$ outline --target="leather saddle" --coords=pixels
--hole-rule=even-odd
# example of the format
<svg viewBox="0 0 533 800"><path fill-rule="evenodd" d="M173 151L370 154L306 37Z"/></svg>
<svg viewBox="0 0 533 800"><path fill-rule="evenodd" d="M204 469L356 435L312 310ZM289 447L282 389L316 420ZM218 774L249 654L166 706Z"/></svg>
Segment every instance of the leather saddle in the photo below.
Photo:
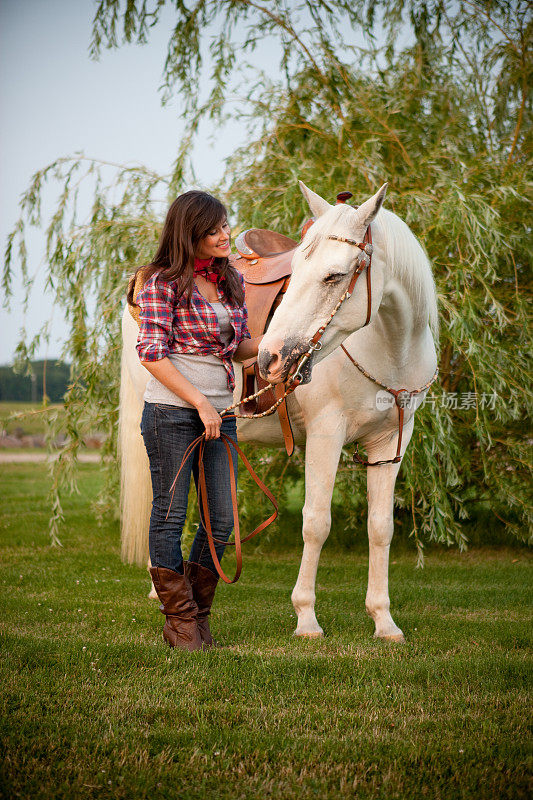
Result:
<svg viewBox="0 0 533 800"><path fill-rule="evenodd" d="M289 284L291 273L292 256L298 243L290 238L276 232L264 229L249 229L240 234L234 242L239 255L231 256L232 263L243 275L245 283L245 298L248 311L248 325L252 338L263 335ZM246 414L260 414L269 409L285 391L285 384L279 384L273 389L268 390L259 397L240 405L238 410ZM249 359L243 363L243 376L241 401L266 386L267 382L260 376L256 359ZM292 455L294 448L294 440L285 399L277 409L288 455Z"/></svg>

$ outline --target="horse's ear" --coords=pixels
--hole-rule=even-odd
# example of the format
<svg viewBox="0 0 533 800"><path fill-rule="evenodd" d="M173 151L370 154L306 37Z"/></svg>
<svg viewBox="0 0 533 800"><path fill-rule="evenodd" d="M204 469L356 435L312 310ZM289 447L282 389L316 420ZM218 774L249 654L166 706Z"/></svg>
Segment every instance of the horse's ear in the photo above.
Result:
<svg viewBox="0 0 533 800"><path fill-rule="evenodd" d="M313 215L317 218L324 214L328 210L332 207L329 203L320 196L311 190L301 181L298 182L303 195L307 201Z"/></svg>
<svg viewBox="0 0 533 800"><path fill-rule="evenodd" d="M378 191L376 194L364 202L357 210L358 219L362 220L365 228L372 222L381 208L387 191L388 183L385 183Z"/></svg>

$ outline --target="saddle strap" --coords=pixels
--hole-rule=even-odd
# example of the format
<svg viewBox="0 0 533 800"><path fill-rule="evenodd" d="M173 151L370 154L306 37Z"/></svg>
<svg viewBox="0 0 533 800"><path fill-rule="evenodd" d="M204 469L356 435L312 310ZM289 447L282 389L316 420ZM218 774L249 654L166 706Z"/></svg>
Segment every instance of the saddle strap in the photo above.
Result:
<svg viewBox="0 0 533 800"><path fill-rule="evenodd" d="M352 459L354 463L358 463L366 467L380 466L382 465L399 463L402 459L401 454L402 438L404 423L404 408L397 404L398 412L398 420L399 432L396 453L394 458L371 462L362 458L358 451L358 445L356 443Z"/></svg>
<svg viewBox="0 0 533 800"><path fill-rule="evenodd" d="M286 401L284 398L277 410L285 445L286 450L288 457L292 456L294 449L294 438ZM276 400L283 396L286 388L286 383L276 385L275 390L275 394Z"/></svg>
<svg viewBox="0 0 533 800"><path fill-rule="evenodd" d="M187 448L184 454L178 471L170 488L171 498L166 517L167 518L171 508L178 478L185 464L198 445L199 447L198 458L199 508L201 521L206 531L210 550L217 573L228 584L234 583L239 579L242 569L242 554L241 545L255 536L275 521L278 515L278 504L273 494L257 475L246 456L234 440L222 433L220 435L226 450L229 471L235 538L234 542L226 542L213 536L209 511L208 497L203 460L206 440L204 430ZM273 505L274 509L272 514L245 537L241 539L237 500L237 491L230 446L234 447L239 457L257 485ZM215 542L230 546L235 546L237 563L234 577L231 579L224 573L215 549Z"/></svg>

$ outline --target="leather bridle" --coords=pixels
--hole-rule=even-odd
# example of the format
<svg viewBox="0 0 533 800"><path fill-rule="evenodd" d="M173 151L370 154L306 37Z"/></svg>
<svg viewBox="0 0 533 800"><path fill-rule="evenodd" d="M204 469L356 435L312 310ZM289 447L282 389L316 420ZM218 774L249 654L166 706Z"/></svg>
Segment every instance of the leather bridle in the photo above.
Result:
<svg viewBox="0 0 533 800"><path fill-rule="evenodd" d="M363 270L367 267L367 315L363 327L367 326L371 320L372 295L371 290L371 270L373 247L371 229L369 225L364 236L363 242L359 243L352 239L335 235L327 235L328 239L347 243L359 248L360 252L348 287L342 295L332 311L328 319L316 332L309 342L309 350L302 356L292 380L297 382L292 391L302 382L301 369L314 352L320 350L322 346L321 339L325 331L344 301L352 295L357 281Z"/></svg>

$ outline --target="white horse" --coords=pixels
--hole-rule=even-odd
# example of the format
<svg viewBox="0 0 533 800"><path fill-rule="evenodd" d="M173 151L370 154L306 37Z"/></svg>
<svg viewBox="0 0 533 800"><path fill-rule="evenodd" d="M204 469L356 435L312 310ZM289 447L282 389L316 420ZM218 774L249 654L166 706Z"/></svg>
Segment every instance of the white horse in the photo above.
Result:
<svg viewBox="0 0 533 800"><path fill-rule="evenodd" d="M318 327L326 322L350 280L359 251L353 244L328 238L329 234L362 242L367 226L372 223L373 252L371 274L371 322L366 328L367 290L365 277L359 279L351 296L345 300L322 336L322 349L314 353L305 371L305 381L287 399L296 443L306 445L303 521L304 548L298 579L291 598L298 617L295 635L313 637L324 635L315 615L315 583L320 551L330 531L332 494L342 445L357 441L365 446L369 461L393 459L398 441L398 410L395 404L376 403L377 387L354 366L339 346L342 342L353 357L377 379L391 387L412 389L422 386L434 373L437 361L438 317L435 286L428 258L407 225L394 214L382 208L386 185L357 209L341 204L333 206L300 183L316 221L295 251L289 288L275 313L259 349L259 363L263 376L274 383L280 382L305 350ZM151 490L147 458L139 429L143 393L149 374L140 364L135 349L138 327L126 309L123 320L123 347L119 435L122 463L122 555L129 562L146 563ZM393 495L400 462L367 468L369 570L366 609L375 622L375 637L403 642L403 633L391 618L388 588L389 548L393 533ZM282 446L283 440L276 415L254 420L238 420L239 440ZM401 455L405 453L413 431L415 410L425 398L425 391L405 410ZM235 399L240 396L240 380L236 380Z"/></svg>

